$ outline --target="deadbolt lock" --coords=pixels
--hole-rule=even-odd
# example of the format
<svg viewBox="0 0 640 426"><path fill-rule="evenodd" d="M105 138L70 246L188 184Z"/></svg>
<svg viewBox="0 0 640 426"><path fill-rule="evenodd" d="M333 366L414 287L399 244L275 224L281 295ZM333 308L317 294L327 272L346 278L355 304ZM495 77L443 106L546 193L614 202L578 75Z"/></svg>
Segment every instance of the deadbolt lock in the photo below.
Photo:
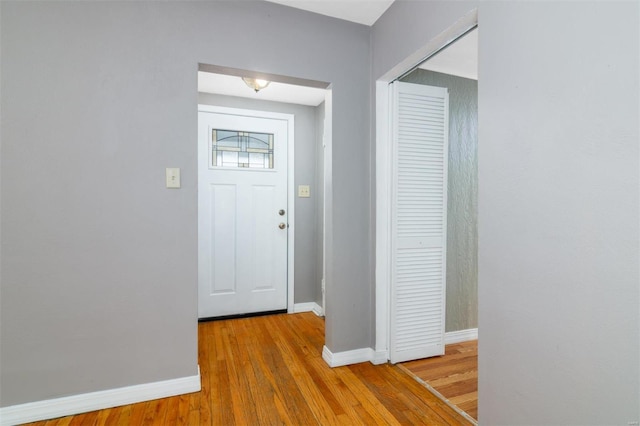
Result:
<svg viewBox="0 0 640 426"><path fill-rule="evenodd" d="M279 213L280 216L284 216L285 214L285 210L281 209L280 209L278 213Z"/></svg>

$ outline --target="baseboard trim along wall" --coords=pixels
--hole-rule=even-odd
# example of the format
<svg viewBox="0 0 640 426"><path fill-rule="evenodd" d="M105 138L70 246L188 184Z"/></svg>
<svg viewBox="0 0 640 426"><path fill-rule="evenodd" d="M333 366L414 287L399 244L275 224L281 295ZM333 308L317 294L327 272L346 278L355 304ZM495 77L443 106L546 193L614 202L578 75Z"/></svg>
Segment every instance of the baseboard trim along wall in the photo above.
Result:
<svg viewBox="0 0 640 426"><path fill-rule="evenodd" d="M131 386L52 399L22 404L0 408L0 426L7 426L49 419L119 406L200 391L201 387L200 372L199 367L197 375L145 384Z"/></svg>
<svg viewBox="0 0 640 426"><path fill-rule="evenodd" d="M388 356L388 351L376 351L372 349L371 351L372 353L372 357L370 361L372 364L377 365L383 364L387 363L389 357Z"/></svg>
<svg viewBox="0 0 640 426"><path fill-rule="evenodd" d="M318 303L314 302L306 302L304 303L298 303L294 304L293 313L310 312L314 312L317 316L323 316L323 309Z"/></svg>
<svg viewBox="0 0 640 426"><path fill-rule="evenodd" d="M373 349L369 348L364 348L341 352L333 353L325 346L323 346L322 356L326 363L331 367L338 367L353 364L370 361L372 358Z"/></svg>
<svg viewBox="0 0 640 426"><path fill-rule="evenodd" d="M331 367L336 367L359 363L368 361L376 365L386 363L388 359L388 355L387 351L376 351L370 348L364 348L341 352L333 353L324 345L322 355L326 363ZM445 333L444 339L446 344L460 343L466 341L478 339L478 329L475 328Z"/></svg>
<svg viewBox="0 0 640 426"><path fill-rule="evenodd" d="M337 367L364 362L370 362L376 365L386 363L388 357L386 351L376 351L370 348L364 348L341 352L333 353L325 346L323 348L322 356L326 363L331 367Z"/></svg>
<svg viewBox="0 0 640 426"><path fill-rule="evenodd" d="M445 345L448 344L459 343L471 340L478 340L478 331L477 327L472 329L468 329L450 332L446 332L444 340L445 340Z"/></svg>

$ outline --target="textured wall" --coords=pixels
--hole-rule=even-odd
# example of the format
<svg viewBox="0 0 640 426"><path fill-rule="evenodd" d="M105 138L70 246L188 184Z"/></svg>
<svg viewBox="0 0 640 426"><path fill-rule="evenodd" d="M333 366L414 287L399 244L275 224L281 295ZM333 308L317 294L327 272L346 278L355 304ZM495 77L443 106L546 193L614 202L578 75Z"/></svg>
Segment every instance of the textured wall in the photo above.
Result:
<svg viewBox="0 0 640 426"><path fill-rule="evenodd" d="M407 82L449 88L449 141L447 227L446 331L455 331L477 327L477 194L478 188L477 165L477 122L477 81L420 69L419 68L401 80Z"/></svg>
<svg viewBox="0 0 640 426"><path fill-rule="evenodd" d="M320 284L317 280L317 269L322 266L321 250L319 258L317 243L318 233L316 219L320 205L322 192L316 181L316 169L318 161L316 149L317 127L322 126L322 122L317 123L317 110L324 108L320 106L316 107L246 98L226 96L204 93L198 93L198 103L209 105L292 114L295 116L295 172L294 182L296 190L295 205L295 256L294 275L295 289L294 293L295 303L311 302L316 301L316 297ZM311 198L297 198L297 185L310 185Z"/></svg>

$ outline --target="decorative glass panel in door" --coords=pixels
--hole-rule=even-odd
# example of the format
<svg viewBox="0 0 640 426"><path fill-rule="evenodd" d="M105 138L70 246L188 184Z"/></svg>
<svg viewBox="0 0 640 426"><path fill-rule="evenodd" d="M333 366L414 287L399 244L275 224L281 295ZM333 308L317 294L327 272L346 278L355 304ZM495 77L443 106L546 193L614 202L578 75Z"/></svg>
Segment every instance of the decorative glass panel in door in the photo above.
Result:
<svg viewBox="0 0 640 426"><path fill-rule="evenodd" d="M274 134L216 129L212 131L211 150L212 154L211 167L250 168L259 169L274 169Z"/></svg>

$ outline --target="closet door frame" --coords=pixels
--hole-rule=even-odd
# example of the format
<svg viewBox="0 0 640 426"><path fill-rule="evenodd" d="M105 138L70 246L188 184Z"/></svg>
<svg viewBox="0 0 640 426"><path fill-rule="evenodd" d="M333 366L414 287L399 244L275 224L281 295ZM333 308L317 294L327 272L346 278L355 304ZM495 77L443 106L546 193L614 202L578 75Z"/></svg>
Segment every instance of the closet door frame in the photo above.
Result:
<svg viewBox="0 0 640 426"><path fill-rule="evenodd" d="M375 346L371 361L375 364L387 363L389 356L391 257L391 184L392 157L391 148L391 96L390 83L399 79L470 31L478 26L478 9L473 9L436 36L428 41L421 47L395 65L377 79L375 84L376 110L375 171L376 169L375 240L376 251L375 256Z"/></svg>

